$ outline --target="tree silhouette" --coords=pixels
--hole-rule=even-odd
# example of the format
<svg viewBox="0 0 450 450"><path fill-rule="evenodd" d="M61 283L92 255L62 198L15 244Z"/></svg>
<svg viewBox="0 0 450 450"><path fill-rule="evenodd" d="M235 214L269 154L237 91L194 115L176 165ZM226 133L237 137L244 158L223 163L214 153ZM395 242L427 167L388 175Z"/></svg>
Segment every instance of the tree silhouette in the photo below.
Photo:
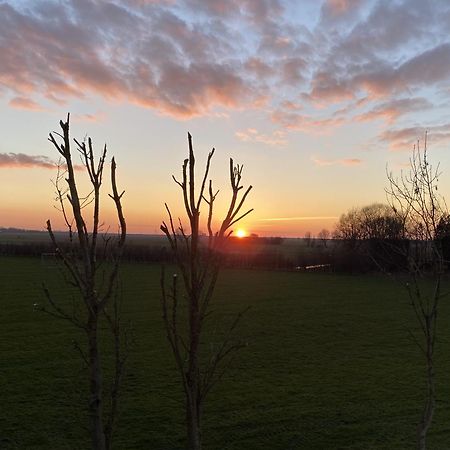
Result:
<svg viewBox="0 0 450 450"><path fill-rule="evenodd" d="M111 184L112 192L109 196L114 202L120 230L117 240L107 236L100 244L100 198L107 151L105 144L100 157L96 163L91 139L81 142L74 139L84 167L89 179L92 191L87 197L82 197L79 193L72 156L68 114L66 122L60 121L61 133L49 133L49 140L55 147L62 159L55 183L58 204L69 233L69 248L57 242L50 220L47 221L47 229L56 252L64 265L64 275L68 284L79 291L79 303L67 309L59 303L45 286L44 290L50 306L41 308L45 312L69 322L84 332L86 337L86 346L76 346L88 368L89 376L89 391L90 395L88 404L92 447L96 450L110 449L117 414L119 390L127 355L126 340L120 320L118 297L116 292L120 261L126 238L126 224L122 209L122 197L124 193L118 194L116 179L116 164L113 157L111 165ZM112 335L114 351L114 368L108 400L109 412L104 411L104 383L102 377L102 360L99 344L99 325L102 318L106 320ZM84 208L89 205L92 210L92 230L88 231L88 225ZM110 262L98 261L101 245L103 252L102 258L110 257ZM65 179L67 186L60 186ZM55 136L59 137L62 142L58 142Z"/></svg>
<svg viewBox="0 0 450 450"><path fill-rule="evenodd" d="M341 216L337 225L335 233L336 237L350 242L358 240L376 239L381 240L395 240L403 238L404 226L404 219L399 217L389 205L379 203L375 203L361 208L353 208Z"/></svg>
<svg viewBox="0 0 450 450"><path fill-rule="evenodd" d="M206 316L211 313L210 307L216 283L224 257L223 251L232 232L233 225L249 214L253 209L240 213L252 186L250 186L240 196L243 166L235 165L231 158L229 166L232 195L226 215L217 232L213 231L213 221L214 203L219 192L214 190L211 179L206 194L206 186L214 148L208 155L205 169L199 191L195 190L195 160L191 135L188 133L189 156L183 162L181 182L172 177L181 189L185 211L189 221L189 230L185 230L181 220L176 228L169 208L166 203L169 223L163 222L161 228L169 241L183 283L188 312L187 323L187 332L183 333L178 312L180 299L180 293L177 285L178 275L173 276L170 291L167 290L163 271L161 279L163 317L168 338L182 382L186 403L186 419L188 444L190 449L197 450L202 448L201 423L204 402L210 390L221 377L227 365L225 363L235 351L242 347L243 343L234 341L232 336L242 314L238 315L232 323L223 341L209 356L207 361L201 360L201 338ZM207 205L207 217L206 226L208 234L201 242L199 230L200 213L202 205Z"/></svg>
<svg viewBox="0 0 450 450"><path fill-rule="evenodd" d="M327 247L327 241L330 237L331 233L327 229L323 229L318 233L317 237L321 240L324 247Z"/></svg>
<svg viewBox="0 0 450 450"><path fill-rule="evenodd" d="M438 164L435 168L428 162L427 147L427 136L425 135L424 149L421 151L419 144L414 148L410 163L409 172L396 178L392 173L388 173L389 186L386 191L392 208L395 213L404 224L405 234L411 241L412 250L408 256L408 281L405 285L408 293L409 299L420 328L422 337L411 334L424 356L426 365L426 378L427 382L425 403L417 429L417 442L419 450L425 450L427 434L431 425L436 405L436 398L434 356L437 328L438 308L442 295L441 283L444 270L444 257L441 240L439 234L448 216L444 199L439 195L438 184L440 173ZM427 283L431 283L431 288Z"/></svg>

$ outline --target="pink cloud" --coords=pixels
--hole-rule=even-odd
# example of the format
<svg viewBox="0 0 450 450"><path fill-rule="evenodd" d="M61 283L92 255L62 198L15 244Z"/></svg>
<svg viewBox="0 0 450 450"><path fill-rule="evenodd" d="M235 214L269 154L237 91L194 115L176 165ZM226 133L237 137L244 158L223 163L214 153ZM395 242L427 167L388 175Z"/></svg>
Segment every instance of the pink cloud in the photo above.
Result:
<svg viewBox="0 0 450 450"><path fill-rule="evenodd" d="M325 159L313 157L311 157L311 160L318 166L324 167L325 166L345 166L350 167L357 166L361 165L363 161L361 159L355 158L346 158L334 160Z"/></svg>
<svg viewBox="0 0 450 450"><path fill-rule="evenodd" d="M418 141L423 141L427 131L427 141L430 147L447 146L450 142L450 123L426 127L420 126L416 126L393 129L385 130L379 137L380 141L388 144L391 151L400 151L411 150Z"/></svg>
<svg viewBox="0 0 450 450"><path fill-rule="evenodd" d="M240 141L245 142L253 142L260 143L272 146L285 146L288 142L285 136L287 134L282 130L277 130L269 134L264 134L259 133L257 129L251 128L247 128L249 129L238 131L234 134Z"/></svg>
<svg viewBox="0 0 450 450"><path fill-rule="evenodd" d="M343 123L343 115L325 111L324 117L316 118L307 115L291 114L319 105L324 109L337 102L360 106L355 100L365 95L372 101L389 103L399 95L430 87L435 89L444 86L450 76L450 44L446 42L447 26L441 4L426 2L374 2L361 13L366 2L362 0L326 0L318 5L321 15L317 27L293 24L287 4L280 0L220 0L208 2L200 0L118 0L111 2L92 0L61 2L49 0L49 2L28 2L25 9L12 2L0 3L0 94L17 99L11 101L11 107L37 108L36 99L42 96L60 105L71 99L99 95L111 101L130 102L179 119L210 115L219 110L268 107L266 111L279 104L281 110L274 113L272 119L287 128L306 132L321 128L330 129ZM408 112L401 105L374 104L370 111L348 111L360 121L382 118L391 123ZM418 17L431 17L430 22L417 20ZM52 15L48 16L48 5L52 5ZM412 105L410 111L421 112ZM303 107L296 107L300 98Z"/></svg>
<svg viewBox="0 0 450 450"><path fill-rule="evenodd" d="M73 13L55 6L54 17L50 23L45 16L33 15L27 16L9 5L0 4L0 37L6 44L0 46L0 84L16 94L16 98L29 98L35 94L42 94L58 102L71 97L82 98L91 93L99 94L110 100L125 100L158 110L162 114L183 118L207 114L216 107L237 108L254 104L262 97L254 84L248 83L241 74L243 68L238 61L215 61L228 46L225 41L219 39L212 33L191 26L175 16L157 8L149 19L152 25L121 7L104 2L88 5L81 3L72 3ZM248 7L257 11L260 7L248 0ZM80 23L73 20L78 16L84 18ZM129 32L135 29L139 39ZM17 100L12 106L20 106Z"/></svg>
<svg viewBox="0 0 450 450"><path fill-rule="evenodd" d="M141 98L133 99L141 104L157 105L168 113L182 118L186 118L206 113L212 104L231 108L235 108L255 97L250 87L246 85L245 81L233 72L233 68L214 64L199 64L186 67L172 64L168 64L163 68L161 77L154 92L159 91L159 99L145 95Z"/></svg>
<svg viewBox="0 0 450 450"><path fill-rule="evenodd" d="M248 17L253 23L260 24L268 20L279 16L283 10L281 2L278 0L216 0L212 1L196 0L187 0L187 5L193 9L201 10L211 15L221 17L233 15L243 15Z"/></svg>
<svg viewBox="0 0 450 450"><path fill-rule="evenodd" d="M15 97L9 101L9 105L14 108L19 109L23 109L33 111L43 111L43 108L37 103L31 99L23 97Z"/></svg>
<svg viewBox="0 0 450 450"><path fill-rule="evenodd" d="M0 168L36 168L34 167L49 169L56 169L57 164L49 158L45 156L41 155L29 155L21 153L0 153Z"/></svg>
<svg viewBox="0 0 450 450"><path fill-rule="evenodd" d="M390 43L378 42L377 36L363 35L353 37L353 41L344 41L332 48L329 61L323 67L318 67L312 77L309 92L303 95L304 100L320 102L337 102L350 100L363 91L373 100L377 100L421 88L442 85L450 78L450 43L443 43L416 53L400 60L379 59L373 55L377 48L375 42L382 49ZM414 35L412 28L407 36L398 36L399 45ZM343 66L339 59L348 61L347 65ZM401 23L395 23L396 28L400 27Z"/></svg>
<svg viewBox="0 0 450 450"><path fill-rule="evenodd" d="M283 60L281 68L282 72L282 79L285 85L297 85L305 79L305 77L307 66L307 62L303 58L297 57L291 57Z"/></svg>
<svg viewBox="0 0 450 450"><path fill-rule="evenodd" d="M258 57L251 57L246 61L245 66L246 70L251 74L255 75L261 79L267 78L274 75L276 71L272 66L268 64Z"/></svg>
<svg viewBox="0 0 450 450"><path fill-rule="evenodd" d="M355 6L359 4L361 2L358 0L326 0L326 5L330 12L334 15L340 15L344 13Z"/></svg>
<svg viewBox="0 0 450 450"><path fill-rule="evenodd" d="M174 0L124 0L124 3L131 6L136 5L141 6L163 4L172 4L176 1Z"/></svg>
<svg viewBox="0 0 450 450"><path fill-rule="evenodd" d="M307 221L324 220L328 220L337 219L340 217L336 216L297 216L293 217L281 217L267 218L259 219L260 221L269 222L282 222L287 221L285 222L296 221Z"/></svg>
<svg viewBox="0 0 450 450"><path fill-rule="evenodd" d="M107 96L116 94L123 84L100 58L98 52L98 46L89 35L75 25L63 14L50 24L31 16L26 16L21 14L8 5L0 5L0 32L7 45L0 46L0 58L2 62L2 67L0 71L0 81L14 92L30 94L37 92L52 93L52 95L83 97L86 89L95 91ZM70 42L70 48L65 47L64 42ZM15 44L8 45L8 41ZM56 17L59 11L55 11Z"/></svg>
<svg viewBox="0 0 450 450"><path fill-rule="evenodd" d="M448 80L450 76L450 44L442 44L415 56L407 60L396 68L387 67L383 67L379 69L369 70L358 75L353 78L353 82L358 86L363 88L375 97L384 96L392 93L403 92L414 87L419 87L434 84Z"/></svg>
<svg viewBox="0 0 450 450"><path fill-rule="evenodd" d="M88 114L90 113L84 114L73 114L72 117L75 122L100 122L105 120L106 116L107 115L103 112L98 112L100 113L92 114Z"/></svg>
<svg viewBox="0 0 450 450"><path fill-rule="evenodd" d="M365 105L370 101L368 97L364 97L362 98L361 98L351 102L347 102L344 106L336 110L331 116L337 118L342 117L340 118L347 116Z"/></svg>
<svg viewBox="0 0 450 450"><path fill-rule="evenodd" d="M286 100L282 102L280 106L283 110L295 111L299 111L303 109L303 105L299 103L294 102L289 100Z"/></svg>
<svg viewBox="0 0 450 450"><path fill-rule="evenodd" d="M347 166L356 166L362 164L363 161L361 159L355 158L346 158L348 159L343 159L338 162L342 165Z"/></svg>
<svg viewBox="0 0 450 450"><path fill-rule="evenodd" d="M340 80L335 77L334 73L330 73L323 71L315 74L311 84L311 89L309 94L304 95L305 99L314 101L339 102L346 100L351 100L355 95L354 89L349 82L345 79Z"/></svg>
<svg viewBox="0 0 450 450"><path fill-rule="evenodd" d="M273 122L280 124L285 128L291 130L295 130L314 133L324 133L342 125L345 123L345 119L340 117L316 118L293 111L280 110L273 111L271 118Z"/></svg>
<svg viewBox="0 0 450 450"><path fill-rule="evenodd" d="M320 28L327 27L333 27L334 30L342 26L342 30L348 30L354 20L359 18L359 14L364 4L368 4L366 0L324 0L322 4L319 24Z"/></svg>
<svg viewBox="0 0 450 450"><path fill-rule="evenodd" d="M387 123L392 124L401 116L419 111L423 111L431 108L432 104L425 98L405 98L393 100L377 105L367 112L360 114L355 117L356 120L364 122L379 119L384 119Z"/></svg>
<svg viewBox="0 0 450 450"><path fill-rule="evenodd" d="M280 0L242 0L237 2L244 4L245 12L257 23L261 24L265 21L275 19L279 17L283 9L282 4Z"/></svg>

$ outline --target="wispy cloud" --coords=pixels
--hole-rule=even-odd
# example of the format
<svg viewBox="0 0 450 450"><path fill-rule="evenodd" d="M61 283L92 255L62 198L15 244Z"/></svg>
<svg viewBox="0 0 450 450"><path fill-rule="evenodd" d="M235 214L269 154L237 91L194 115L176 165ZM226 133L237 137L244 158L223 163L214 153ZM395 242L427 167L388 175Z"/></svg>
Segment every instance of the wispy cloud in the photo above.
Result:
<svg viewBox="0 0 450 450"><path fill-rule="evenodd" d="M263 112L282 128L294 132L315 133L333 129L352 120L370 121L382 118L391 124L433 106L433 95L423 100L426 94L446 87L450 74L450 43L448 39L448 6L445 1L325 0L316 2L317 22L297 23L287 3L281 0L219 0L212 2L196 0L118 0L107 2L92 0L63 2L49 0L45 2L26 2L26 8L19 2L0 2L0 75L1 95L11 99L10 107L39 110L38 97L57 103L97 95L109 100L133 103L179 119L212 115L219 110L239 110L267 105ZM278 139L269 134L258 142L279 146ZM319 105L324 109L319 118L312 112ZM333 115L333 108L337 101L341 114ZM357 102L362 97L367 98L364 104Z"/></svg>
<svg viewBox="0 0 450 450"><path fill-rule="evenodd" d="M57 164L49 158L45 156L41 155L29 155L21 153L0 153L0 168L36 168L55 169L57 166Z"/></svg>
<svg viewBox="0 0 450 450"><path fill-rule="evenodd" d="M31 155L20 153L11 153L0 153L0 169L5 168L22 168L26 169L35 168L40 168L56 170L60 166L64 170L66 166L62 159L57 162L46 156L42 155ZM86 167L82 164L73 164L74 171L84 171Z"/></svg>
<svg viewBox="0 0 450 450"><path fill-rule="evenodd" d="M238 139L244 142L254 142L261 143L272 146L282 146L287 145L286 132L282 130L277 130L269 134L260 133L259 131L253 128L248 128L245 130L238 131L234 134Z"/></svg>
<svg viewBox="0 0 450 450"><path fill-rule="evenodd" d="M418 111L424 111L428 110L433 106L431 102L424 98L401 98L382 103L377 105L367 112L358 115L354 118L359 121L370 121L378 119L384 119L387 123L392 124L400 117L407 114L412 114Z"/></svg>
<svg viewBox="0 0 450 450"><path fill-rule="evenodd" d="M358 158L346 158L333 160L327 159L323 159L315 157L311 157L311 161L312 161L318 166L345 166L349 167L358 166L362 164L364 161Z"/></svg>
<svg viewBox="0 0 450 450"><path fill-rule="evenodd" d="M260 219L260 221L271 222L293 221L305 221L326 220L330 220L339 218L336 216L298 216L296 217L288 217L268 218Z"/></svg>
<svg viewBox="0 0 450 450"><path fill-rule="evenodd" d="M100 122L106 119L106 114L103 112L97 112L99 113L92 114L86 113L88 114L73 114L72 117L74 121L79 122Z"/></svg>
<svg viewBox="0 0 450 450"><path fill-rule="evenodd" d="M397 128L386 130L380 134L379 138L381 142L387 143L390 149L395 151L400 150L411 150L417 142L423 142L425 137L425 133L427 133L427 139L433 146L442 145L447 145L450 141L450 123L446 123L439 125L427 126L417 126Z"/></svg>
<svg viewBox="0 0 450 450"><path fill-rule="evenodd" d="M278 109L272 113L271 117L273 122L281 125L290 131L294 131L296 130L311 133L318 133L322 134L342 125L347 121L343 117L316 118L290 110Z"/></svg>
<svg viewBox="0 0 450 450"><path fill-rule="evenodd" d="M346 12L353 7L359 4L361 0L326 0L325 5L324 3L324 8L328 8L329 12L330 12L334 15L337 15L342 14Z"/></svg>
<svg viewBox="0 0 450 450"><path fill-rule="evenodd" d="M131 3L87 1L64 4L50 1L46 6L52 8L51 20L40 4L30 4L26 10L10 4L0 4L0 39L5 45L0 46L0 84L20 98L39 94L58 100L70 98L83 98L91 92L109 99L126 100L181 119L206 114L214 107L238 108L244 105L251 105L261 97L258 87L247 82L228 42L228 30L222 27L223 34L217 31L217 25L206 20L202 26L192 26L187 20L168 9L169 4L152 3L143 13L133 9ZM258 21L270 12L249 2L247 12Z"/></svg>
<svg viewBox="0 0 450 450"><path fill-rule="evenodd" d="M9 101L9 105L14 108L19 109L21 109L33 111L42 111L45 109L44 108L34 101L32 99L23 97L15 97Z"/></svg>

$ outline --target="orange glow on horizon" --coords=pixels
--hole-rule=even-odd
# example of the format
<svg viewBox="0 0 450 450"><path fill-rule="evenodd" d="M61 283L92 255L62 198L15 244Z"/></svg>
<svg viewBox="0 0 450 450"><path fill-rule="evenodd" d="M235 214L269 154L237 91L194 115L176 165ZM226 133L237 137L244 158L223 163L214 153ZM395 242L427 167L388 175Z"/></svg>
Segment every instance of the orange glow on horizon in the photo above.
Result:
<svg viewBox="0 0 450 450"><path fill-rule="evenodd" d="M243 229L238 229L236 232L236 237L241 238L243 238L247 236L247 232Z"/></svg>

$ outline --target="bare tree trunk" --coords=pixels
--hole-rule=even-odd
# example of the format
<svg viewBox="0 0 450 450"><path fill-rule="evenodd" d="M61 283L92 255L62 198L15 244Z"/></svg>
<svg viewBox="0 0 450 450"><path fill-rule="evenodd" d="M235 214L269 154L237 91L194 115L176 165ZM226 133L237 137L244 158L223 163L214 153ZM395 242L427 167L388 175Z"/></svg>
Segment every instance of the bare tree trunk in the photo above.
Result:
<svg viewBox="0 0 450 450"><path fill-rule="evenodd" d="M190 450L201 450L201 438L200 431L201 427L200 396L200 377L198 356L199 352L200 330L200 324L198 314L198 301L194 295L191 304L191 316L190 345L189 362L187 378L187 387L188 391L187 400L187 417L188 439Z"/></svg>
<svg viewBox="0 0 450 450"><path fill-rule="evenodd" d="M200 401L198 397L198 392L195 392L194 385L189 393L187 402L186 415L187 426L188 436L188 444L190 450L201 450L202 446L201 437L201 420Z"/></svg>
<svg viewBox="0 0 450 450"><path fill-rule="evenodd" d="M96 164L91 137L81 143L74 138L92 187L91 193L84 197L79 194L76 181L70 146L69 115L66 122L60 121L61 133L56 133L64 142L59 144L51 132L48 137L65 161L65 171L62 175L59 170L55 184L57 197L64 220L69 230L70 242L72 242L74 222L79 245L78 252L75 256L59 246L52 229L50 220L47 221L47 228L51 239L67 270L67 281L79 290L82 308L70 312L59 306L52 298L48 290L43 289L53 310L42 309L53 316L67 320L77 327L85 331L87 339L87 350L79 349L80 353L88 368L89 384L89 397L88 408L92 446L93 450L110 450L111 443L118 405L118 396L126 355L121 350L121 328L116 296L113 305L114 315L110 316L107 307L116 290L120 261L126 237L126 223L123 213L121 201L124 192L118 193L116 181L116 164L113 157L111 163L111 182L112 194L108 195L114 201L120 228L118 239L111 251L113 261L110 267L99 272L101 265L97 263L98 247L98 235L100 231L100 196L107 150L105 145L99 159ZM115 371L110 396L111 407L108 415L103 412L103 386L101 360L99 351L98 332L99 322L103 316L109 323L114 346ZM89 231L84 218L83 209L92 202L92 232ZM65 191L59 184L63 179L68 183ZM100 274L103 279L102 283L96 282ZM105 242L105 258L109 238Z"/></svg>
<svg viewBox="0 0 450 450"><path fill-rule="evenodd" d="M111 399L110 412L109 417L104 427L105 441L105 450L111 450L112 446L112 441L115 422L117 418L120 387L123 373L123 368L126 358L124 359L121 354L120 349L122 348L120 330L116 322L114 326L113 335L114 333L114 375L111 388L110 401Z"/></svg>
<svg viewBox="0 0 450 450"><path fill-rule="evenodd" d="M195 192L195 160L191 135L188 133L189 156L184 162L182 168L182 182L172 177L182 190L184 204L190 227L190 235L186 234L181 218L176 232L169 207L165 204L169 219L169 226L164 221L160 228L167 236L185 287L188 307L188 330L186 337L179 332L177 311L178 305L178 298L176 286L177 274L173 276L172 293L166 291L163 269L161 280L163 317L169 342L175 358L176 364L181 376L186 400L186 420L188 447L191 450L198 450L202 449L201 434L201 425L203 404L210 389L221 377L226 367L217 368L235 351L244 346L240 343L232 343L231 336L242 314L238 316L231 326L223 342L211 354L208 362L200 361L201 339L202 329L212 297L223 257L224 246L232 232L230 228L237 222L249 214L252 209L240 215L241 209L252 187L250 185L240 197L239 192L244 188L241 184L242 166L235 165L230 158L230 179L232 194L228 211L218 231L214 233L212 227L213 207L218 191L214 193L211 179L209 183L208 195L205 191L211 160L214 153L214 149L209 153L199 193ZM207 222L208 238L207 244L202 248L200 240L199 223L201 206L204 201L208 206Z"/></svg>
<svg viewBox="0 0 450 450"><path fill-rule="evenodd" d="M408 174L403 174L397 179L389 172L388 177L390 188L386 190L393 210L403 221L405 232L405 236L412 240L413 245L412 252L408 254L409 264L408 270L410 282L406 284L411 304L423 336L420 340L412 332L411 334L425 358L426 370L426 380L425 401L420 420L417 426L417 449L425 450L427 433L431 427L436 404L434 365L434 346L436 339L438 312L439 303L442 296L441 289L441 278L444 272L445 262L440 236L440 228L446 223L448 216L445 200L439 195L438 182L440 174L439 167L433 168L427 160L427 135L425 135L424 151L420 151L419 142L414 149L410 162L410 170ZM423 281L430 277L435 280L434 292L430 293L423 285Z"/></svg>
<svg viewBox="0 0 450 450"><path fill-rule="evenodd" d="M426 359L427 393L421 420L418 425L417 433L418 450L426 450L426 439L428 431L431 425L435 409L435 405L436 401L435 396L435 386L433 360L433 344L430 339L427 344Z"/></svg>
<svg viewBox="0 0 450 450"><path fill-rule="evenodd" d="M89 411L91 419L92 435L92 445L94 450L105 450L105 437L102 416L102 379L100 359L98 344L98 338L97 334L98 330L98 314L91 314L89 318L87 331L88 335L89 360L90 394Z"/></svg>

